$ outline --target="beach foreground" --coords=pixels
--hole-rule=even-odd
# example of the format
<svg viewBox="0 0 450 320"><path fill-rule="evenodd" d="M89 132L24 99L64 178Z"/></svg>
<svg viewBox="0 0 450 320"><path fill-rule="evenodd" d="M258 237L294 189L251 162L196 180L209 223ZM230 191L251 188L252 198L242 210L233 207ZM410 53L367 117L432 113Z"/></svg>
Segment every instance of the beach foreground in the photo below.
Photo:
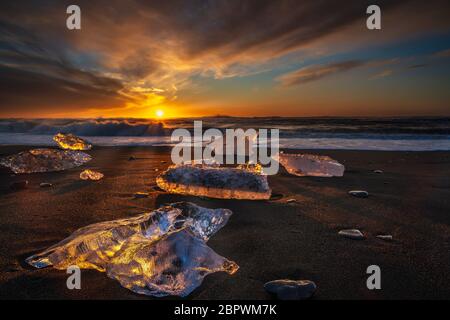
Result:
<svg viewBox="0 0 450 320"><path fill-rule="evenodd" d="M231 209L234 213L227 225L208 241L208 245L221 255L236 262L241 268L232 276L222 273L208 275L203 283L187 299L271 299L262 287L266 281L285 278L313 280L319 287L313 299L447 299L450 295L449 271L450 250L450 152L310 151L314 153L329 155L345 165L347 169L343 178L316 178L291 176L282 168L277 176L268 177L275 198L269 201L220 200L169 194L155 190L155 177L170 164L170 149L145 147L104 147L88 151L95 158L85 166L63 172L17 175L4 168L0 168L0 299L152 299L127 290L104 274L93 270L82 270L82 290L70 290L66 288L67 273L50 268L38 270L23 263L25 258L65 238L78 228L97 222L129 217L156 208L161 204L179 201L190 201L205 207ZM368 290L366 286L366 270L369 265L378 265L381 269L381 290ZM87 167L105 173L105 178L97 182L79 180L79 173ZM350 240L337 235L340 229L359 228L366 236L365 240ZM30 184L26 190L12 191L9 187L13 181L28 180ZM368 190L370 196L364 200L348 195L348 190ZM29 149L25 147L0 147L1 156ZM149 198L134 199L135 192L150 192ZM393 241L385 241L375 237L379 234L393 235ZM42 182L53 183L51 188L40 188ZM136 160L128 161L132 155Z"/></svg>

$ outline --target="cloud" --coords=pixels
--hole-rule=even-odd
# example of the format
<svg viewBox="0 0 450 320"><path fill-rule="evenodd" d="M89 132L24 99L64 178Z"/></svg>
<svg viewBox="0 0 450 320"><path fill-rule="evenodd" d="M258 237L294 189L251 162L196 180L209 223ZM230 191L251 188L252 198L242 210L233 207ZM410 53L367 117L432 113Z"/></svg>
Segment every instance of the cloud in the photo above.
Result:
<svg viewBox="0 0 450 320"><path fill-rule="evenodd" d="M384 70L370 77L369 80L374 80L387 77L391 75L392 75L393 71L391 70Z"/></svg>
<svg viewBox="0 0 450 320"><path fill-rule="evenodd" d="M445 49L447 50L443 50L435 53L434 56L436 57L443 58L450 57L450 49Z"/></svg>
<svg viewBox="0 0 450 320"><path fill-rule="evenodd" d="M281 85L286 87L304 84L310 82L316 81L338 74L343 73L358 68L368 68L372 69L396 66L397 67L409 59L408 57L404 58L377 59L369 60L348 60L324 64L317 64L304 67L277 77L276 79ZM385 69L368 78L371 80L386 77L390 75L394 72L392 69Z"/></svg>
<svg viewBox="0 0 450 320"><path fill-rule="evenodd" d="M429 65L425 63L418 63L420 64L416 64L408 66L409 69L416 69L423 68Z"/></svg>
<svg viewBox="0 0 450 320"><path fill-rule="evenodd" d="M182 91L190 88L196 76L218 78L243 76L277 68L289 54L301 55L306 51L313 52L320 41L326 41L345 30L364 27L365 9L372 1L349 0L344 4L330 0L311 1L285 0L200 1L178 0L156 1L132 0L128 1L116 0L77 1L82 13L82 30L70 31L65 28L66 7L73 2L64 0L32 0L28 1L0 1L0 66L9 70L7 74L15 84L13 96L9 79L2 74L2 86L0 90L0 106L4 114L13 109L28 108L26 103L45 100L49 108L80 106L83 110L112 108L119 105L139 107L142 101L154 101L159 104L171 101ZM316 70L310 75L298 81L312 81L318 78L357 67L350 64L328 66L328 70ZM376 3L382 7L383 17L403 6L415 6L419 1L401 0L397 1L381 0ZM54 86L58 98L53 101L45 96L50 93L50 86ZM354 45L355 41L350 36L339 45ZM444 2L433 0L428 5L431 9L444 11L431 3L437 2L449 6ZM79 90L86 91L85 97L79 98L73 93ZM28 79L17 77L24 73L28 75ZM409 27L408 32L413 35L414 31ZM333 54L333 49L329 49L328 54Z"/></svg>
<svg viewBox="0 0 450 320"><path fill-rule="evenodd" d="M340 62L323 65L315 65L308 67L302 68L292 72L283 75L277 78L277 81L281 83L282 85L287 87L289 86L298 85L310 82L319 80L332 75L345 72L355 68L360 67L367 64L365 61L353 60L346 61Z"/></svg>

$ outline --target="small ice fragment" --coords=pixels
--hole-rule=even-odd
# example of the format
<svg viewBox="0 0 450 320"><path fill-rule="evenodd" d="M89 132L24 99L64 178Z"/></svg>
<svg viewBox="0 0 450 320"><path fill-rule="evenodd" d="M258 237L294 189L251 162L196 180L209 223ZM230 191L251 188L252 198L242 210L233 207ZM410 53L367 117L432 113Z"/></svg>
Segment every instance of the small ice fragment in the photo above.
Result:
<svg viewBox="0 0 450 320"><path fill-rule="evenodd" d="M348 229L346 230L340 230L338 234L344 237L356 240L360 240L365 239L365 237L363 233L360 230L356 229Z"/></svg>
<svg viewBox="0 0 450 320"><path fill-rule="evenodd" d="M80 173L80 179L85 180L90 180L97 181L103 178L104 176L105 175L101 173L93 170L87 169Z"/></svg>
<svg viewBox="0 0 450 320"><path fill-rule="evenodd" d="M176 295L185 296L201 284L204 277L210 273L222 271L232 274L239 268L235 263L218 255L204 242L225 225L232 212L226 209L207 209L191 203L180 202L169 205L135 217L93 224L77 230L72 235L44 251L27 258L26 262L37 268L52 266L57 269L64 270L71 265L107 272L108 276L119 281L123 286L135 292L155 296Z"/></svg>
<svg viewBox="0 0 450 320"><path fill-rule="evenodd" d="M391 235L377 235L376 237L383 240L387 241L391 241L393 240L393 236Z"/></svg>
<svg viewBox="0 0 450 320"><path fill-rule="evenodd" d="M242 168L234 168L211 166L203 164L189 165L172 165L156 179L157 185L162 189L171 193L185 194L215 198L230 199L249 199L254 200L269 199L271 195L271 190L268 185L267 176L258 173L253 170L249 170Z"/></svg>
<svg viewBox="0 0 450 320"><path fill-rule="evenodd" d="M345 168L344 166L335 160L327 156L306 154L293 154L279 153L279 161L282 166L291 174L299 176L305 176L328 177L338 176L339 177L343 176Z"/></svg>
<svg viewBox="0 0 450 320"><path fill-rule="evenodd" d="M80 151L64 150L50 149L42 148L40 149L33 149L28 151L24 151L14 155L4 157L0 159L0 164L11 169L15 174L24 173L34 173L60 171L70 169L80 166L88 162L92 159L90 155Z"/></svg>
<svg viewBox="0 0 450 320"><path fill-rule="evenodd" d="M355 197L360 198L366 198L370 195L369 194L367 191L361 190L351 190L353 191L349 191L349 194Z"/></svg>
<svg viewBox="0 0 450 320"><path fill-rule="evenodd" d="M62 149L73 150L90 150L92 147L92 145L86 141L72 134L68 134L58 133L53 138L53 139Z"/></svg>

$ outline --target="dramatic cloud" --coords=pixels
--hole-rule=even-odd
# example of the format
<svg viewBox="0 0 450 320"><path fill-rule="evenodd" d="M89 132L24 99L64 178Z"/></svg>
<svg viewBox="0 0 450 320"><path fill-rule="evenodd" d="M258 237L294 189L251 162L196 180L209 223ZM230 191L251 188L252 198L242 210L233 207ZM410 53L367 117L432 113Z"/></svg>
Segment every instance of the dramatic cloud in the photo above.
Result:
<svg viewBox="0 0 450 320"><path fill-rule="evenodd" d="M139 108L157 106L175 101L181 91L191 88L195 77L220 78L243 76L276 68L294 54L300 56L307 51L313 54L317 43L342 31L347 32L355 25L364 26L365 9L372 1L348 0L343 4L337 1L259 0L226 1L210 0L173 0L169 1L119 0L76 1L82 12L82 30L70 31L65 28L66 8L72 1L51 0L21 1L4 0L0 4L0 66L3 71L0 86L0 102L4 115L8 110L28 108L33 104L49 108L74 107L84 110L104 110L118 108ZM357 67L361 63L356 60L313 69L314 67L285 76L281 81L286 85L308 82ZM404 0L394 1L382 0L377 2L383 9L383 15L419 2ZM445 2L433 0L443 6L449 6ZM340 44L353 43L350 38ZM53 89L55 98L48 97Z"/></svg>

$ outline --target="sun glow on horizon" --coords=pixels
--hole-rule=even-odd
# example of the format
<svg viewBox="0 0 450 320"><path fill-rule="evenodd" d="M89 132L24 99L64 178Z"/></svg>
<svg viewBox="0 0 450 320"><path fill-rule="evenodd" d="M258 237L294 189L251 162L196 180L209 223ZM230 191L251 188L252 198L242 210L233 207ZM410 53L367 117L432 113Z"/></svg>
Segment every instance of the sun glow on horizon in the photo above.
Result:
<svg viewBox="0 0 450 320"><path fill-rule="evenodd" d="M155 111L155 114L157 118L162 118L164 115L164 111L160 109L159 109Z"/></svg>

